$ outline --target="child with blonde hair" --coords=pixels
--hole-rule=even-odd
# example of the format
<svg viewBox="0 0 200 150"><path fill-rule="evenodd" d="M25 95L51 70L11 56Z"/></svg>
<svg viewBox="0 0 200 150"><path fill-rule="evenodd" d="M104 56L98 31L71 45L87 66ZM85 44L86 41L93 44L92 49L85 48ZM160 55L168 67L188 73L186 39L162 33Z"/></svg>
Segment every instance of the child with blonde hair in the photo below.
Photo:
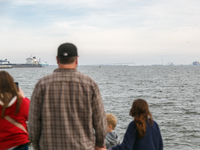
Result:
<svg viewBox="0 0 200 150"><path fill-rule="evenodd" d="M106 148L108 149L121 143L120 142L120 141L117 134L114 132L113 131L115 128L117 124L117 119L113 114L107 113L109 114L106 114L107 119L108 131L107 135L106 136Z"/></svg>

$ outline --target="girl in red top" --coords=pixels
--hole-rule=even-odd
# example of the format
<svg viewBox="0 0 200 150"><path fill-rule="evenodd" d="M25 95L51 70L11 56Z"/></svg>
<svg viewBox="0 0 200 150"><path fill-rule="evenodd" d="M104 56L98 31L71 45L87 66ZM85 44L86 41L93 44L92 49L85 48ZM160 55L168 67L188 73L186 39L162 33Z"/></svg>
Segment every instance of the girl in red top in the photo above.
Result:
<svg viewBox="0 0 200 150"><path fill-rule="evenodd" d="M19 87L19 93L13 79L10 75L10 74L5 71L0 71L0 150L19 150L23 149L24 150L28 150L28 145L29 141L28 137L28 133L24 131L4 118L4 117L8 116L13 119L17 122L21 124L27 131L26 121L28 120L28 116L30 100L27 98L25 98L23 93L21 89Z"/></svg>

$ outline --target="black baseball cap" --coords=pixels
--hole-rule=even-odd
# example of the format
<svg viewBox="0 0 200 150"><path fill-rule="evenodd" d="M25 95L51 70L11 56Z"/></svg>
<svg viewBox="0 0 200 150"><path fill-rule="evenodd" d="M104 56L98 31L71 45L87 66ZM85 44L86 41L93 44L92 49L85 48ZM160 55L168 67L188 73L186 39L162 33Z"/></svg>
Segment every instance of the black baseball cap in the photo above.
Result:
<svg viewBox="0 0 200 150"><path fill-rule="evenodd" d="M61 44L58 48L57 58L58 57L73 57L78 56L78 54L77 49L75 45L71 43L63 43L65 44Z"/></svg>

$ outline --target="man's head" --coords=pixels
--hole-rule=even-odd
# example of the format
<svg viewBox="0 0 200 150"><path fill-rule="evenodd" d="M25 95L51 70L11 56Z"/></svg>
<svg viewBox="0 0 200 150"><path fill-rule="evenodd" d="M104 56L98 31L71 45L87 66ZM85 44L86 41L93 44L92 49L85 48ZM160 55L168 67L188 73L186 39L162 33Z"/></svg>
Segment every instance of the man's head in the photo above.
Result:
<svg viewBox="0 0 200 150"><path fill-rule="evenodd" d="M108 113L109 114L106 114L107 119L108 131L108 132L112 132L112 130L114 130L116 126L117 122L117 121L116 117L112 114Z"/></svg>
<svg viewBox="0 0 200 150"><path fill-rule="evenodd" d="M77 60L78 54L76 46L71 43L65 43L61 44L58 48L57 55L57 62L60 68L60 66L67 66L75 64L77 65Z"/></svg>

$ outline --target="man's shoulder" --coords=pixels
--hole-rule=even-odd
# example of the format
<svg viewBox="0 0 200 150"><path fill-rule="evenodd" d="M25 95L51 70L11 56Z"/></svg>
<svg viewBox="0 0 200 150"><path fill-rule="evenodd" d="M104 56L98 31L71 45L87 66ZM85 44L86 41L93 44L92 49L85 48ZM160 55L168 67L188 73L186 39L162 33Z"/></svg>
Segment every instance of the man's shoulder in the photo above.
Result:
<svg viewBox="0 0 200 150"><path fill-rule="evenodd" d="M51 74L44 76L41 78L40 78L38 82L43 83L45 83L45 81L48 81L52 79L53 77L54 79L54 73L51 73Z"/></svg>
<svg viewBox="0 0 200 150"><path fill-rule="evenodd" d="M90 80L93 82L95 82L91 77L78 71L77 70L76 75L77 75L85 79Z"/></svg>
<svg viewBox="0 0 200 150"><path fill-rule="evenodd" d="M97 83L89 76L80 72L76 72L75 75L77 79L76 81L81 83L84 84L93 86L97 86Z"/></svg>
<svg viewBox="0 0 200 150"><path fill-rule="evenodd" d="M66 74L62 72L54 72L41 78L38 82L40 84L46 84L52 82L63 80L64 81L71 81L78 82L82 84L94 85L95 86L97 85L95 81L90 77L89 76L78 71L74 71L76 72L72 72L69 74L66 73Z"/></svg>

